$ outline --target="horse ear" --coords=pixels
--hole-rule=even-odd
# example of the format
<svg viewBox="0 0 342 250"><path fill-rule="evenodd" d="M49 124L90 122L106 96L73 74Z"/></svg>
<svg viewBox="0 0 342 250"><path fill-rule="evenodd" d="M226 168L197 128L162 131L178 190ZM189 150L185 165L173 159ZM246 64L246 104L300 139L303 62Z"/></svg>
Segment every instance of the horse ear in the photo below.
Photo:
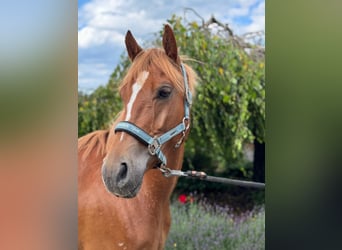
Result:
<svg viewBox="0 0 342 250"><path fill-rule="evenodd" d="M132 62L138 54L142 51L142 49L138 44L129 29L126 34L125 41L127 51L130 59L131 59Z"/></svg>
<svg viewBox="0 0 342 250"><path fill-rule="evenodd" d="M164 49L167 55L176 63L180 65L180 58L178 57L178 53L176 41L174 34L171 27L169 25L165 25L163 37L163 41L162 39Z"/></svg>

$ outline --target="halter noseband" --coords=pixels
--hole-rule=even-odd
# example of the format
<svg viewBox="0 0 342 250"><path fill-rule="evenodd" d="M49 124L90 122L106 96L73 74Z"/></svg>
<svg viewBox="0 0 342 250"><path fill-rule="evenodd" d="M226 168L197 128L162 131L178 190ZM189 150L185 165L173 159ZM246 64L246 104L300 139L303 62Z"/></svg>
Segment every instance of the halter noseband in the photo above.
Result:
<svg viewBox="0 0 342 250"><path fill-rule="evenodd" d="M182 133L183 133L182 137L177 143L175 147L179 147L181 144L185 136L185 133L189 127L190 111L190 106L192 102L192 95L190 91L186 73L185 68L183 64L181 64L181 69L183 76L185 89L184 112L184 116L182 122L178 125L160 136L159 137L155 136L153 137L140 128L134 124L130 122L126 121L122 121L117 124L114 131L117 132L125 132L133 136L137 139L148 146L148 152L152 155L156 155L161 162L162 166L167 166L167 160L165 156L161 150L162 145L174 137Z"/></svg>

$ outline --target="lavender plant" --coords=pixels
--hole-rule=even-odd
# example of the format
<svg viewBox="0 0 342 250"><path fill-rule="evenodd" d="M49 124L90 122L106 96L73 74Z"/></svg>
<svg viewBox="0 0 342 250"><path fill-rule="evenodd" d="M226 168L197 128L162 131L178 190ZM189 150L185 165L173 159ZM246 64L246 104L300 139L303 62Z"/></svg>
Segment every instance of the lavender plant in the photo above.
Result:
<svg viewBox="0 0 342 250"><path fill-rule="evenodd" d="M206 203L198 204L193 203L185 204L177 204L173 203L171 207L172 217L172 225L165 249L199 250L203 249L208 250L237 249L239 250L264 249L265 241L265 212L263 207L254 209L254 210L238 216L233 214L228 207L213 206Z"/></svg>

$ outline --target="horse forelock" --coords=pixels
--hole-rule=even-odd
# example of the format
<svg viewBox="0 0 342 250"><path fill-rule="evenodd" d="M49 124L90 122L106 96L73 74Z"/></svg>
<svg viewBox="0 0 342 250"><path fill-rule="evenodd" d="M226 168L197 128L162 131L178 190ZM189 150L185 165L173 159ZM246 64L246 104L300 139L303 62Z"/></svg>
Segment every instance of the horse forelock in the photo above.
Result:
<svg viewBox="0 0 342 250"><path fill-rule="evenodd" d="M144 71L149 72L151 68L156 68L162 72L168 77L171 82L175 84L176 89L182 93L186 92L185 91L183 75L182 75L179 67L165 54L164 50L156 48L152 48L144 51L137 56L129 69L120 86L120 91L122 94L122 90L134 83L138 77L140 73ZM190 91L191 91L194 96L195 86L197 78L196 73L191 69L192 68L183 62L187 60L187 58L182 56L182 62L185 67L187 74Z"/></svg>

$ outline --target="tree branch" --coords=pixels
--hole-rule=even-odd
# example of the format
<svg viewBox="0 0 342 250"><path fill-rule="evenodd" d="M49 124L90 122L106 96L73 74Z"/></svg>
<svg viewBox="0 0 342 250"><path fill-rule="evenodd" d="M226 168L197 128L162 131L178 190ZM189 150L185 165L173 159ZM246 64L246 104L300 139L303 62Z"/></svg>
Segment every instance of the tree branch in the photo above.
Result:
<svg viewBox="0 0 342 250"><path fill-rule="evenodd" d="M202 28L212 34L213 29L209 27L211 24L215 24L222 29L216 33L220 34L222 31L228 33L228 37L225 37L234 45L246 50L246 49L251 51L247 52L257 60L264 57L265 51L265 47L247 42L247 40L260 38L264 35L264 31L249 32L241 36L235 35L233 31L228 24L225 24L216 19L213 14L208 21L205 21L203 17L197 12L192 8L184 8L184 18L186 21L186 13L190 11L190 12L194 13L197 17L201 19L202 24Z"/></svg>

